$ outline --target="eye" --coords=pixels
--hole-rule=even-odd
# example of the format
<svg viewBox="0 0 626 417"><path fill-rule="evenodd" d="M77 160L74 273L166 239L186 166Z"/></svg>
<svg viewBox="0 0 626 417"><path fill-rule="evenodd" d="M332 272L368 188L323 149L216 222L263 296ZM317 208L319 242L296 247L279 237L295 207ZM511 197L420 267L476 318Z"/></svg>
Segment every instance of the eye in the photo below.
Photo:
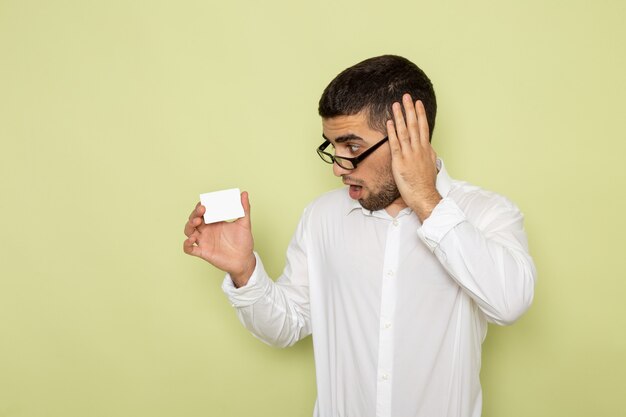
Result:
<svg viewBox="0 0 626 417"><path fill-rule="evenodd" d="M347 146L351 153L355 154L356 153L360 150L360 145L354 144L350 144Z"/></svg>

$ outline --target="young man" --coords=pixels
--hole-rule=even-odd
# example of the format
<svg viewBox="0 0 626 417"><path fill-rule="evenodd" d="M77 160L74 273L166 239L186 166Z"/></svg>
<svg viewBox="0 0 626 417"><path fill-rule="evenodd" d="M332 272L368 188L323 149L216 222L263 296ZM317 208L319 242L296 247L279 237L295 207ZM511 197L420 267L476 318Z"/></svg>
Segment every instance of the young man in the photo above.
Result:
<svg viewBox="0 0 626 417"><path fill-rule="evenodd" d="M312 333L315 356L318 396L313 416L328 417L407 417L480 416L482 401L479 377L482 343L489 323L511 324L527 310L533 298L535 269L528 251L522 215L513 203L503 197L449 177L429 142L435 122L436 100L430 80L416 65L399 56L381 56L364 61L340 73L325 90L319 104L324 140L317 153L348 186L321 196L306 208L287 252L287 264L281 277L273 283L253 250L248 195L241 193L246 216L232 223L202 224L205 208L198 203L185 227L184 251L207 261L228 273L222 286L245 326L258 338L271 345L287 347Z"/></svg>

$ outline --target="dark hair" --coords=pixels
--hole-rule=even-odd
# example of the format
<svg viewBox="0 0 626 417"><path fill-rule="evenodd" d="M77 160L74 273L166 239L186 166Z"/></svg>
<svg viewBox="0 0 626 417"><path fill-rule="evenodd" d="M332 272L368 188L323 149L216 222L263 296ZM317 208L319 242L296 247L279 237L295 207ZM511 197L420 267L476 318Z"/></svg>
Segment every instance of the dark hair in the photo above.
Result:
<svg viewBox="0 0 626 417"><path fill-rule="evenodd" d="M392 119L391 105L395 102L402 102L402 94L409 93L414 101L421 100L425 108L431 138L434 130L437 104L435 94L431 81L421 69L405 58L393 55L385 55L377 57L370 58L346 69L336 76L325 89L319 101L319 115L323 118L330 118L343 115L353 115L365 110L369 127L385 134L387 120Z"/></svg>

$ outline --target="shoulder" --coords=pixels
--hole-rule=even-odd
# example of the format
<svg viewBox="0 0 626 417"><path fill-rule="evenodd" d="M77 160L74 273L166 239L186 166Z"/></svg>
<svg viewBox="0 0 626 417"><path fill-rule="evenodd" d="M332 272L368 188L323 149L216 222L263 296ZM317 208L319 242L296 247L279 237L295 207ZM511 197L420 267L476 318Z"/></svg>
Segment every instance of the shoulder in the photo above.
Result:
<svg viewBox="0 0 626 417"><path fill-rule="evenodd" d="M305 208L301 218L302 226L307 230L311 227L318 229L322 226L327 225L336 225L348 214L355 202L350 198L346 188L342 187L325 193L316 198L308 204Z"/></svg>
<svg viewBox="0 0 626 417"><path fill-rule="evenodd" d="M453 200L464 213L469 220L478 226L485 226L497 220L501 221L506 220L513 222L521 221L523 216L518 207L509 199L502 195L463 181L453 180L449 193L447 197Z"/></svg>
<svg viewBox="0 0 626 417"><path fill-rule="evenodd" d="M296 233L296 238L303 242L310 240L319 235L320 231L326 230L335 226L340 223L342 216L348 212L351 200L345 187L327 192L318 197L306 206L301 216Z"/></svg>
<svg viewBox="0 0 626 417"><path fill-rule="evenodd" d="M459 204L466 205L476 205L499 206L513 210L517 208L515 204L505 196L469 183L464 181L452 180L452 184L449 195L453 199Z"/></svg>
<svg viewBox="0 0 626 417"><path fill-rule="evenodd" d="M327 216L334 214L346 214L350 209L353 201L349 196L345 187L332 190L321 195L307 205L305 209L306 214L318 216L319 215Z"/></svg>

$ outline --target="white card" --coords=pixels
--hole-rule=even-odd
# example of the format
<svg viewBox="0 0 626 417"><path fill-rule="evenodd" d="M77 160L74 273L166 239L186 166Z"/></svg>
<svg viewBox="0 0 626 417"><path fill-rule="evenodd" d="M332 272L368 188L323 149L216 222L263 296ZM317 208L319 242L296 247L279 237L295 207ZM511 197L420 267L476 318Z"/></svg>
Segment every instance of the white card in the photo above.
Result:
<svg viewBox="0 0 626 417"><path fill-rule="evenodd" d="M200 194L200 199L201 203L206 209L204 216L204 220L205 224L240 218L245 216L244 210L241 201L240 190L236 188L234 189L230 189L208 193Z"/></svg>

